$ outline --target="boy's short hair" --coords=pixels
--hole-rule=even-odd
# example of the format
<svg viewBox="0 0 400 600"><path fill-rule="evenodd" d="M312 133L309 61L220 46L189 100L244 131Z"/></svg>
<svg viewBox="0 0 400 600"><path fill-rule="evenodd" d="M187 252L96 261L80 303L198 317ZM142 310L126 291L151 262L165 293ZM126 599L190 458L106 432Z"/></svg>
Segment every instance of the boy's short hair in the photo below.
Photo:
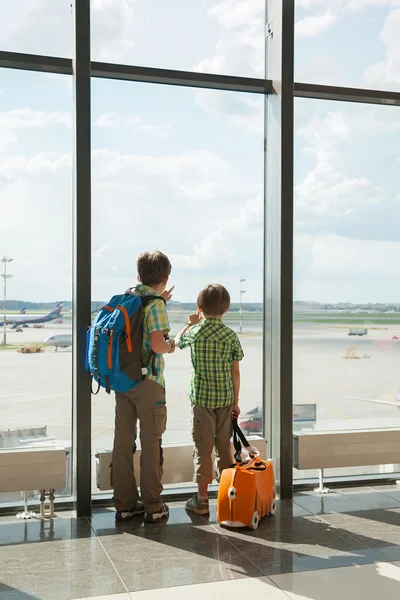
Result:
<svg viewBox="0 0 400 600"><path fill-rule="evenodd" d="M143 284L148 286L160 284L170 275L172 267L168 257L160 251L154 251L152 252L144 252L140 254L137 260L137 269L140 279Z"/></svg>
<svg viewBox="0 0 400 600"><path fill-rule="evenodd" d="M223 315L230 308L230 296L226 288L219 284L207 284L200 292L197 299L197 306L207 315Z"/></svg>

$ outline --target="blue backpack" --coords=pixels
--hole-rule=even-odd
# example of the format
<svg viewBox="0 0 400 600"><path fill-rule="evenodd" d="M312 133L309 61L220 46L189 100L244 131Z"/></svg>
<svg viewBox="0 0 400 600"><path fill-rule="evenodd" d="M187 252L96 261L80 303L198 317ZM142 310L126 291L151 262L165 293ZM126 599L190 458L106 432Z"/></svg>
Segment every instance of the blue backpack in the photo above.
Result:
<svg viewBox="0 0 400 600"><path fill-rule="evenodd" d="M93 323L87 330L87 353L86 366L91 374L92 393L96 395L102 386L109 394L111 390L124 393L135 387L145 379L147 372L147 368L151 365L153 376L157 375L155 364L156 355L152 352L148 366L142 364L142 349L144 308L150 301L159 300L165 301L162 297L149 295L145 296L137 296L130 293L114 296L107 305L102 307ZM93 392L93 378L97 384L97 391Z"/></svg>

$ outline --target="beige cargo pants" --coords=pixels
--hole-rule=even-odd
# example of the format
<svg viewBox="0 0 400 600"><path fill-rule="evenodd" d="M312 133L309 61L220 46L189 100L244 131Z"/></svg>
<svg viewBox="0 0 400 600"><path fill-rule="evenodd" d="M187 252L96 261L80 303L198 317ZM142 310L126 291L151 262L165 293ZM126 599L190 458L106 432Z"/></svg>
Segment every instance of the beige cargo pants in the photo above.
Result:
<svg viewBox="0 0 400 600"><path fill-rule="evenodd" d="M116 393L115 425L114 442L112 457L112 483L114 490L114 503L116 509L126 511L134 507L138 499L138 490L133 467L133 452L136 447L137 429L137 422L140 421L140 439L141 447L140 470L140 485L141 495L146 512L156 512L159 508L163 487L161 482L163 470L162 436L166 428L167 414L165 394L164 388L154 381L147 379L132 390L126 393Z"/></svg>
<svg viewBox="0 0 400 600"><path fill-rule="evenodd" d="M199 482L200 478L208 483L212 483L214 476L214 467L212 459L213 448L215 451L215 466L216 474L218 478L223 470L230 467L233 463L231 449L232 421L232 405L227 407L212 409L194 405L192 406L193 424L193 439L195 447L194 456L194 482Z"/></svg>

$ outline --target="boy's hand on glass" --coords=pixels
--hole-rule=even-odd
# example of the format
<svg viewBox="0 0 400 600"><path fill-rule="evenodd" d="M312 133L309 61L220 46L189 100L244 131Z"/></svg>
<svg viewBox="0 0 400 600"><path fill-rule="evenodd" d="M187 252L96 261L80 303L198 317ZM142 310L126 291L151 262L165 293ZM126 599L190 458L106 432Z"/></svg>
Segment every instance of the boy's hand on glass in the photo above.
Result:
<svg viewBox="0 0 400 600"><path fill-rule="evenodd" d="M174 353L176 345L174 340L170 339L168 339L169 344L170 342L171 348L168 352L168 354L170 354Z"/></svg>
<svg viewBox="0 0 400 600"><path fill-rule="evenodd" d="M188 318L188 324L191 325L195 325L201 322L202 317L199 311L196 311L198 312L189 315Z"/></svg>
<svg viewBox="0 0 400 600"><path fill-rule="evenodd" d="M239 417L239 416L241 412L239 405L240 404L234 403L232 409L232 413L234 417Z"/></svg>
<svg viewBox="0 0 400 600"><path fill-rule="evenodd" d="M167 302L171 300L172 296L172 292L173 292L175 286L172 286L169 290L165 290L160 296Z"/></svg>

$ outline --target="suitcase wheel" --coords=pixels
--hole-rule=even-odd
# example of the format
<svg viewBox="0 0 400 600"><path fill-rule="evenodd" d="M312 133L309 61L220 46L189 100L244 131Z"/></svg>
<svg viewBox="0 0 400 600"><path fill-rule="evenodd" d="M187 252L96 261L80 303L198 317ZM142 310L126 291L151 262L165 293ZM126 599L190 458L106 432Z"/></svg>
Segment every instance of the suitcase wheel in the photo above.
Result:
<svg viewBox="0 0 400 600"><path fill-rule="evenodd" d="M275 515L276 513L276 500L275 498L272 500L270 512L271 515Z"/></svg>
<svg viewBox="0 0 400 600"><path fill-rule="evenodd" d="M257 511L255 511L252 517L251 521L249 525L249 528L253 530L257 529L259 522L259 515Z"/></svg>
<svg viewBox="0 0 400 600"><path fill-rule="evenodd" d="M236 499L236 488L232 487L230 487L228 493L229 499L233 500Z"/></svg>

